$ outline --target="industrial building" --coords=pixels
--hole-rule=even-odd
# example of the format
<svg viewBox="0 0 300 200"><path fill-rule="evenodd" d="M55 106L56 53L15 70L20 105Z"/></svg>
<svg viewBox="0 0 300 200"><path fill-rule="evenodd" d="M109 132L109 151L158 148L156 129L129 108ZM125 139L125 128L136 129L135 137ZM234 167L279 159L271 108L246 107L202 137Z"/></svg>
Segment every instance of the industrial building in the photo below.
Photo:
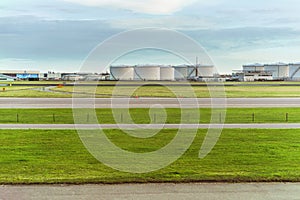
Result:
<svg viewBox="0 0 300 200"><path fill-rule="evenodd" d="M62 76L62 74L58 72L47 71L49 72L45 73L40 73L39 78L41 80L47 80L52 81L61 80Z"/></svg>
<svg viewBox="0 0 300 200"><path fill-rule="evenodd" d="M261 64L257 63L248 65L243 65L243 70L235 70L235 71L232 78L239 81L269 81L273 80L276 81L283 80L281 81L289 80L291 81L300 80L300 63L292 63L288 64L279 62L280 63L265 64Z"/></svg>
<svg viewBox="0 0 300 200"><path fill-rule="evenodd" d="M289 64L289 72L290 80L299 81L300 81L300 63L292 63L294 64Z"/></svg>
<svg viewBox="0 0 300 200"><path fill-rule="evenodd" d="M15 81L15 78L11 77L6 75L0 74L0 82L7 82L5 81L11 82Z"/></svg>
<svg viewBox="0 0 300 200"><path fill-rule="evenodd" d="M289 79L289 64L281 63L276 63L272 64L265 64L264 67L264 71L271 72L274 80L285 80Z"/></svg>
<svg viewBox="0 0 300 200"><path fill-rule="evenodd" d="M67 81L96 81L105 80L109 80L109 73L99 73L101 74L95 73L85 73L81 72L79 73L61 73L61 77L60 80Z"/></svg>
<svg viewBox="0 0 300 200"><path fill-rule="evenodd" d="M232 79L235 80L243 82L263 81L270 81L274 80L271 72L259 71L237 71L233 74Z"/></svg>
<svg viewBox="0 0 300 200"><path fill-rule="evenodd" d="M45 73L40 73L39 71L19 70L0 70L0 81L11 81L18 80L37 81L41 80L46 81L57 81L61 80L68 81L94 81L105 80L109 80L109 73L99 73L101 74L95 73L81 73L83 72L77 73L64 73L49 71Z"/></svg>
<svg viewBox="0 0 300 200"><path fill-rule="evenodd" d="M130 66L123 65L119 66L111 66L110 69L111 80L137 80L160 81L164 81L187 80L200 80L206 81L215 78L215 70L214 66L204 65L180 65L176 66L164 65L140 65Z"/></svg>
<svg viewBox="0 0 300 200"><path fill-rule="evenodd" d="M243 71L254 71L258 72L260 71L264 71L264 65L259 63L253 63L255 64L243 65Z"/></svg>
<svg viewBox="0 0 300 200"><path fill-rule="evenodd" d="M14 78L12 79L21 80L28 80L32 81L35 80L39 80L39 76L40 72L39 71L35 71L19 70L0 70L0 74L1 74Z"/></svg>

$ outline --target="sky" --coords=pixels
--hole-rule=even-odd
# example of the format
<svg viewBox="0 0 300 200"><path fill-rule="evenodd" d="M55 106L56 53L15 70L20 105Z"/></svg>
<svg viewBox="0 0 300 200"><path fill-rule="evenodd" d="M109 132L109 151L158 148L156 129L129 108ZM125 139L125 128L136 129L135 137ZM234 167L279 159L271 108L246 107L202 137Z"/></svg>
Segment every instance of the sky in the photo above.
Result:
<svg viewBox="0 0 300 200"><path fill-rule="evenodd" d="M200 44L208 53L220 73L230 73L234 70L241 69L242 65L251 63L300 62L300 16L297 11L300 5L299 0L254 0L250 1L240 0L147 0L24 0L1 0L0 5L0 70L9 69L69 72L79 71L82 63L92 50L98 45L115 34L131 30L150 27L171 29L187 35ZM182 60L174 55L163 52L146 50L126 55L117 60L114 64L184 64Z"/></svg>

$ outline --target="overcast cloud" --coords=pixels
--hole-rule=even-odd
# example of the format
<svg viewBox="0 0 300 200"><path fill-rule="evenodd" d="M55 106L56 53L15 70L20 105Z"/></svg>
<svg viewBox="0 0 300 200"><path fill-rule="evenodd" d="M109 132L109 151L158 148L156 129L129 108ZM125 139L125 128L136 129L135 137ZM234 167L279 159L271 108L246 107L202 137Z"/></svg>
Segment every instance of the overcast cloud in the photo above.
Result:
<svg viewBox="0 0 300 200"><path fill-rule="evenodd" d="M74 0L24 0L0 1L0 69L12 68L17 69L34 68L42 71L57 70L76 71L84 59L95 46L111 36L120 32L137 28L151 27L168 28L181 31L197 41L206 49L221 71L230 73L232 69L240 68L242 64L253 62L295 62L300 61L298 54L300 50L300 18L298 14L299 0L273 0L257 1L215 0L211 1L197 0L146 0L140 1L118 0L88 0L84 1ZM132 61L126 60L136 65L150 62L142 59L133 60L131 55Z"/></svg>
<svg viewBox="0 0 300 200"><path fill-rule="evenodd" d="M86 1L78 0L66 0L64 1L76 3L89 6L106 7L112 7L116 8L129 10L134 12L152 14L171 14L178 11L182 9L186 6L191 4L197 1L198 0L171 0L173 1L167 0L138 0L140 1L132 0L84 0ZM205 2L206 1L202 0L204 4Z"/></svg>

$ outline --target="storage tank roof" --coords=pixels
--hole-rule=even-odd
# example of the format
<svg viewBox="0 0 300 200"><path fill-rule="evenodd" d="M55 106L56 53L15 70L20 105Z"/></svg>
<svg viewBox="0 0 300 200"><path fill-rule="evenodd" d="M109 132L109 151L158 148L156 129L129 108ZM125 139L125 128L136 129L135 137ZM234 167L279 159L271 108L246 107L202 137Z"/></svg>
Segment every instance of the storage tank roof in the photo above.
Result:
<svg viewBox="0 0 300 200"><path fill-rule="evenodd" d="M287 64L282 62L278 62L276 63L266 64L266 66L285 66L289 64Z"/></svg>
<svg viewBox="0 0 300 200"><path fill-rule="evenodd" d="M138 64L140 65L135 65L135 67L146 67L144 68L151 67L161 67L161 65L152 64L154 65L148 64Z"/></svg>
<svg viewBox="0 0 300 200"><path fill-rule="evenodd" d="M256 63L252 64L248 64L243 66L246 67L254 67L252 66L259 67L263 67L264 65L259 63Z"/></svg>
<svg viewBox="0 0 300 200"><path fill-rule="evenodd" d="M172 68L172 66L170 65L163 65L159 67L163 68Z"/></svg>
<svg viewBox="0 0 300 200"><path fill-rule="evenodd" d="M120 65L116 66L109 66L112 68L132 68L134 66L124 65Z"/></svg>
<svg viewBox="0 0 300 200"><path fill-rule="evenodd" d="M178 65L172 66L176 68L188 67L190 65L183 64L182 65Z"/></svg>
<svg viewBox="0 0 300 200"><path fill-rule="evenodd" d="M300 65L300 62L296 62L294 63L290 63L290 65Z"/></svg>

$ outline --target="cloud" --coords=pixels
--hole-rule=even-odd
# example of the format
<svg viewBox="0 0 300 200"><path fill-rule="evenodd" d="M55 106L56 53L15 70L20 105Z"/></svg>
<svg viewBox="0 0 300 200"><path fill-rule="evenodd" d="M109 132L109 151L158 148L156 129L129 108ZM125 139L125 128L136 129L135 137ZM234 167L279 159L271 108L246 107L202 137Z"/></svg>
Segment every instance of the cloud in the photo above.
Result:
<svg viewBox="0 0 300 200"><path fill-rule="evenodd" d="M202 44L207 50L220 52L224 54L228 52L238 52L247 51L250 49L265 49L285 47L290 46L299 46L300 38L300 31L295 29L287 28L278 28L256 27L242 27L244 28L218 29L196 30L191 30L187 31L183 30L183 32Z"/></svg>
<svg viewBox="0 0 300 200"><path fill-rule="evenodd" d="M193 17L179 16L161 16L157 17L154 17L150 18L144 17L136 18L132 18L128 19L128 18L113 19L109 21L110 25L114 28L132 29L144 27L166 28L178 30L193 30L204 29L213 28L216 24L208 19L206 19Z"/></svg>
<svg viewBox="0 0 300 200"><path fill-rule="evenodd" d="M86 6L111 7L123 9L130 10L134 12L150 14L171 14L175 12L180 11L182 8L192 4L193 3L198 1L200 0L171 0L173 1L167 0L134 0L87 0L83 1L79 0L64 0L64 1L81 4Z"/></svg>
<svg viewBox="0 0 300 200"><path fill-rule="evenodd" d="M19 16L17 17L12 17L0 18L0 27L4 27L0 31L0 42L1 46L0 51L0 59L13 57L31 59L36 59L36 58L48 60L49 59L63 59L67 58L72 59L82 59L97 45L105 39L121 31L110 28L105 22L98 20L72 20L45 20L33 17L25 16Z"/></svg>

